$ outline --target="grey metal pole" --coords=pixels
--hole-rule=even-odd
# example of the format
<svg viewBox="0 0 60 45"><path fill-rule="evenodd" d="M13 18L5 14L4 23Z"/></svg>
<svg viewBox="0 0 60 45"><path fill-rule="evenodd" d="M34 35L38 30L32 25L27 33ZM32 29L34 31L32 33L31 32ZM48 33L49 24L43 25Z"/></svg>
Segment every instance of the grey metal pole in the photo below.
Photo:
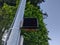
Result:
<svg viewBox="0 0 60 45"><path fill-rule="evenodd" d="M18 45L23 45L24 39L23 35L21 35L20 42L19 41L20 44Z"/></svg>
<svg viewBox="0 0 60 45"><path fill-rule="evenodd" d="M24 11L26 3L26 0L21 0L21 3L19 5L16 15L17 15L13 26L12 29L10 36L7 42L7 45L18 45L19 44L20 32L22 31L20 29L21 25L20 27L21 23L20 25L21 21L23 21Z"/></svg>

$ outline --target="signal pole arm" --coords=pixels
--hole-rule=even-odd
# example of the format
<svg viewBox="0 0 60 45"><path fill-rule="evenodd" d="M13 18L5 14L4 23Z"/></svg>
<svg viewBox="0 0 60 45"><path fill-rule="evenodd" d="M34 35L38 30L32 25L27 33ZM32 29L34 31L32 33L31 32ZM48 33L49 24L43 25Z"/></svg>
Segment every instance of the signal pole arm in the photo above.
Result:
<svg viewBox="0 0 60 45"><path fill-rule="evenodd" d="M20 24L22 20L23 22L24 13L26 2L26 0L21 0L21 2L20 3L17 11L16 14L17 15L13 26L12 29L11 33L7 42L7 45L19 45L20 34L21 30L20 31L21 24Z"/></svg>

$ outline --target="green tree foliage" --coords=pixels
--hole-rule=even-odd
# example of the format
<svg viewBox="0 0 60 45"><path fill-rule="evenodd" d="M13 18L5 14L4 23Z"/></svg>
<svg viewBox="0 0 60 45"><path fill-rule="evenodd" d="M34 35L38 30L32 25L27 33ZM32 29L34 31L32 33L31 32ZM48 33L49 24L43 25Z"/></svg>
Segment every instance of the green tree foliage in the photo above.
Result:
<svg viewBox="0 0 60 45"><path fill-rule="evenodd" d="M24 45L48 45L48 33L43 21L42 11L41 13L40 9L38 9L38 7L33 6L35 5L30 4L30 2L27 2L26 8L25 11L25 17L33 17L38 19L39 25L39 29L35 32L34 32L30 31L32 32L22 31L23 36L24 34L24 40L25 38L24 42Z"/></svg>
<svg viewBox="0 0 60 45"><path fill-rule="evenodd" d="M0 13L0 15L2 15L3 18L3 20L0 20L4 22L2 24L4 24L3 27L9 24L9 23L11 23L15 14L15 7L14 6L8 6L5 2L4 5L1 10L2 13ZM0 23L1 24L1 23ZM7 27L8 27L8 26Z"/></svg>
<svg viewBox="0 0 60 45"><path fill-rule="evenodd" d="M16 1L16 6L11 6L6 3L4 3L3 7L0 8L0 18L1 16L0 20L1 22L0 23L1 26L4 27L10 27L6 25L10 24L9 25L12 23L12 22L16 12L17 6L18 8L19 0ZM2 21L4 23L1 24ZM6 23L5 24L5 22L6 22ZM1 28L0 27L0 29L1 29Z"/></svg>
<svg viewBox="0 0 60 45"><path fill-rule="evenodd" d="M18 8L19 0L16 1L16 6L12 6L7 4L8 3L3 3L3 6L1 6L0 11L0 45L1 45L2 32L2 28L5 27L5 29L8 29L12 23L14 17L16 12L17 6Z"/></svg>
<svg viewBox="0 0 60 45"><path fill-rule="evenodd" d="M44 0L27 0L28 3L30 1L32 5L33 4L35 6L37 6L38 3L41 3L46 1Z"/></svg>
<svg viewBox="0 0 60 45"><path fill-rule="evenodd" d="M23 34L24 35L24 45L48 45L48 39L50 38L48 37L48 33L46 28L44 22L43 22L43 15L39 8L37 7L37 3L44 1L44 0L27 0L26 8L25 8L25 14L24 14L24 17L33 17L38 19L38 23L39 23L39 29L37 31L33 31L33 32L31 31L31 32L28 32L23 30L22 31L21 34ZM12 6L7 3L4 3L3 6L0 8L0 32L2 32L2 28L5 27L7 30L10 26L13 20L14 17L15 16L16 10L17 8L19 3L19 0L16 0L16 6ZM1 37L0 38L1 39ZM8 1L8 0L7 0ZM0 33L1 34L1 33ZM1 35L0 35L1 36ZM1 41L0 41L1 42ZM0 45L1 45L1 44Z"/></svg>

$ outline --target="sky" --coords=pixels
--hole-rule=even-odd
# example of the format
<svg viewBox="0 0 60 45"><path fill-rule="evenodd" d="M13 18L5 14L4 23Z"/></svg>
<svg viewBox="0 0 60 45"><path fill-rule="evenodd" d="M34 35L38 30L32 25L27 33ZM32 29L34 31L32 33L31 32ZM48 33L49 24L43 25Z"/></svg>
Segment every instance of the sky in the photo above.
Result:
<svg viewBox="0 0 60 45"><path fill-rule="evenodd" d="M52 39L50 40L49 41L49 45L60 45L60 0L45 0L45 2L41 4L40 3L41 9L42 10L44 11L42 12L47 12L48 16L48 18L46 19L44 19L44 22L48 25L46 26L48 31L49 31L49 35L48 36Z"/></svg>

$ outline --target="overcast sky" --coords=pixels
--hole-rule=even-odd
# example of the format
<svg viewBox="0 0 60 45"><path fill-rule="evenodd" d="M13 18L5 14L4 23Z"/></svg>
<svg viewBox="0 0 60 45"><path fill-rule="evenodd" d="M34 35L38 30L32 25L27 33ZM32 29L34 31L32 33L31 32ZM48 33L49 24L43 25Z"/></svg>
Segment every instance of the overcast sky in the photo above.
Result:
<svg viewBox="0 0 60 45"><path fill-rule="evenodd" d="M49 36L52 40L49 41L49 44L52 45L60 45L60 0L46 0L46 2L41 4L40 7L41 5L41 9L43 9L43 11L48 13L48 18L44 20L45 22L46 24L47 22L47 27L46 25L47 29L51 32L49 32Z"/></svg>

